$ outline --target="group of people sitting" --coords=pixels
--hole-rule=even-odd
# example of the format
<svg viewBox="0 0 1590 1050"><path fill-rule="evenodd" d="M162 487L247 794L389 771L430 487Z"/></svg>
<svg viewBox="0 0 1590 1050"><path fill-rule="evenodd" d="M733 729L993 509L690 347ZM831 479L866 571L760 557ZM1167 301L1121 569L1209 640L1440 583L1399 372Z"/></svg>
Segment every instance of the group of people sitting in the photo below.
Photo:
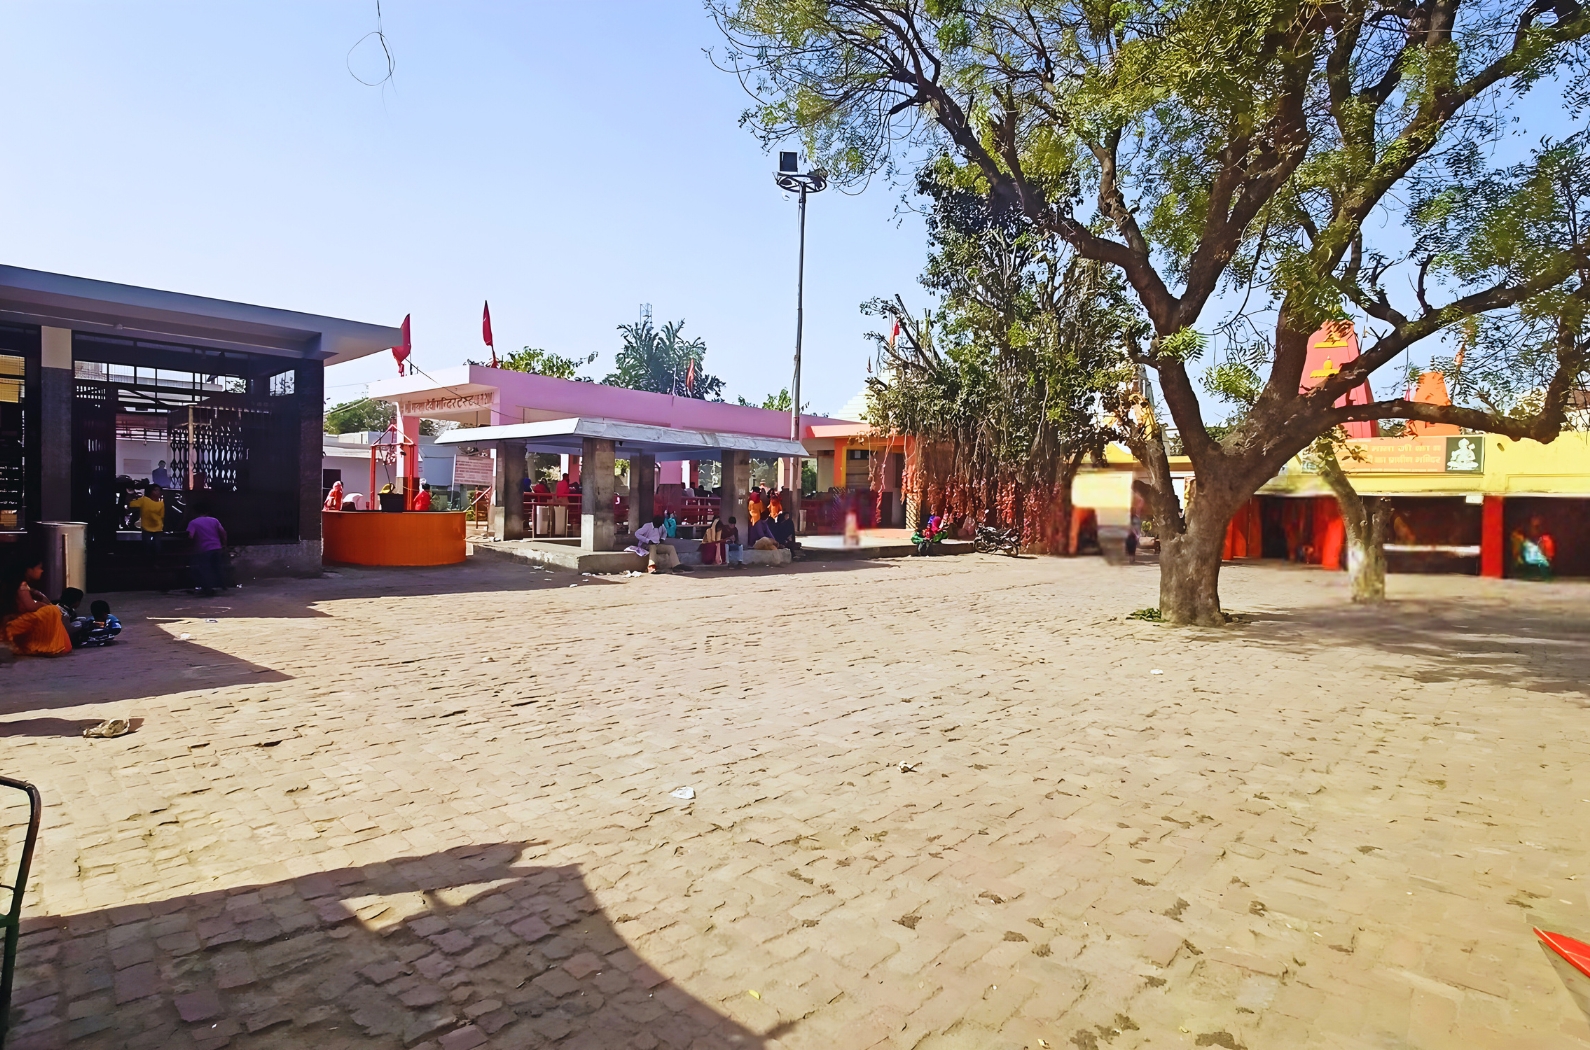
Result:
<svg viewBox="0 0 1590 1050"><path fill-rule="evenodd" d="M5 592L0 595L0 633L15 655L60 656L77 648L99 647L112 643L121 631L121 625L104 599L91 602L89 616L79 615L77 610L85 595L79 588L64 588L58 601L52 603L38 587L44 573L43 559L32 557L20 559L10 574Z"/></svg>
<svg viewBox="0 0 1590 1050"><path fill-rule="evenodd" d="M704 565L742 565L745 547L757 550L789 549L793 555L798 549L795 525L790 515L779 506L776 519L761 515L755 519L747 535L742 539L737 518L731 515L726 525L720 517L715 517L706 528L699 546L700 562ZM625 550L647 557L647 572L669 571L679 565L677 550L670 541L677 538L677 520L669 510L636 529L631 546Z"/></svg>
<svg viewBox="0 0 1590 1050"><path fill-rule="evenodd" d="M582 490L578 481L571 482L568 473L563 473L559 481L550 489L544 480L536 480L533 484L527 476L523 483L523 491L541 495L553 495L560 498L581 494Z"/></svg>

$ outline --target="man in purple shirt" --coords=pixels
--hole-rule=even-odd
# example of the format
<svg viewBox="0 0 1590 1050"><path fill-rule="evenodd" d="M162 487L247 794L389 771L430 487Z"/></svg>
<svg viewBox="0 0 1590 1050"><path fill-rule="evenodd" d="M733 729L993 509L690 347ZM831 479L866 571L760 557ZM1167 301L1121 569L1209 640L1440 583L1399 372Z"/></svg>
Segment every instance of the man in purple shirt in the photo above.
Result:
<svg viewBox="0 0 1590 1050"><path fill-rule="evenodd" d="M201 509L200 514L188 522L187 532L193 543L192 564L195 586L203 596L211 597L222 584L222 568L227 535L221 523L206 510Z"/></svg>

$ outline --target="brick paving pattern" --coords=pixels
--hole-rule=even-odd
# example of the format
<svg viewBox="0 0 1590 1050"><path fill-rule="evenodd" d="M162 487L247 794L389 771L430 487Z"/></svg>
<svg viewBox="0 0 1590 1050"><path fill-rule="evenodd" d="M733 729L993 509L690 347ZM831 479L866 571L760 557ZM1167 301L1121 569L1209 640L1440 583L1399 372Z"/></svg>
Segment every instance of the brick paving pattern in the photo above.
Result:
<svg viewBox="0 0 1590 1050"><path fill-rule="evenodd" d="M1397 576L1384 611L1349 608L1339 577L1277 568L1228 568L1222 591L1246 621L1224 631L1179 631L1122 618L1155 598L1154 568L972 557L651 578L580 578L503 564L274 582L213 600L148 595L117 602L128 629L115 649L0 665L3 771L36 782L48 801L14 1004L13 1048L686 1048L1587 1047L1590 1031L1532 939L1531 923L1590 934L1587 864L1590 591L1581 586ZM139 719L132 736L85 741L80 728L112 715Z"/></svg>

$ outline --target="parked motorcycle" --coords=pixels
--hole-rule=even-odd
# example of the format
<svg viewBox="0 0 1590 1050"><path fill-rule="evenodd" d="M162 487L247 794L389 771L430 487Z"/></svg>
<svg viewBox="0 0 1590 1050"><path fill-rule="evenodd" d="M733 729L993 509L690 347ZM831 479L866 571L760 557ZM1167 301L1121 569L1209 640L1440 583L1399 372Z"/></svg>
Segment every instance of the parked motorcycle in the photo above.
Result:
<svg viewBox="0 0 1590 1050"><path fill-rule="evenodd" d="M975 550L981 553L996 553L1014 557L1020 554L1021 543L1019 535L1013 529L1004 529L987 525L978 525L974 542Z"/></svg>

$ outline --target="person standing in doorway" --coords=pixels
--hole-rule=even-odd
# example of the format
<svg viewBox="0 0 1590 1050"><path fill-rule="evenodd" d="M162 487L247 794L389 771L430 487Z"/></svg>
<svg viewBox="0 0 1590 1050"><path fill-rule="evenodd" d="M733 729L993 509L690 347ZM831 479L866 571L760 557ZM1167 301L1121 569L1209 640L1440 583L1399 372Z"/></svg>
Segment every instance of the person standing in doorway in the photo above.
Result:
<svg viewBox="0 0 1590 1050"><path fill-rule="evenodd" d="M156 485L160 486L163 490L171 488L171 476L165 460L161 460L151 474L151 482Z"/></svg>
<svg viewBox="0 0 1590 1050"><path fill-rule="evenodd" d="M214 596L217 589L223 585L222 573L223 569L224 551L227 541L226 531L219 521L209 513L208 508L201 506L199 514L188 523L187 532L193 543L192 566L195 587L201 595L207 597Z"/></svg>
<svg viewBox="0 0 1590 1050"><path fill-rule="evenodd" d="M151 483L145 490L144 495L129 502L129 508L139 511L143 549L151 561L158 560L163 548L164 518L166 507L161 486Z"/></svg>

